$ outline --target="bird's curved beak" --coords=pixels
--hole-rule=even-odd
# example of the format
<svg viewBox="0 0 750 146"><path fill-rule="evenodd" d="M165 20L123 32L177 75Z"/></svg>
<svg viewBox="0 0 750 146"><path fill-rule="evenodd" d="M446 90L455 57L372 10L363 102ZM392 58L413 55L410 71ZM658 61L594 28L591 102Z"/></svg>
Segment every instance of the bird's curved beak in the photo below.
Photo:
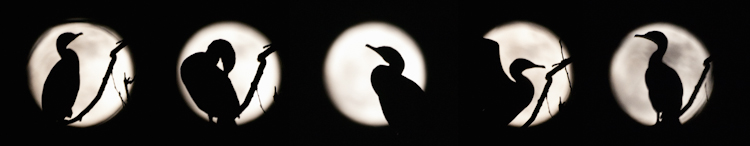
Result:
<svg viewBox="0 0 750 146"><path fill-rule="evenodd" d="M374 51L380 55L383 55L379 53L382 53L380 51L381 49L374 47L368 44L365 45L372 50L373 51Z"/></svg>
<svg viewBox="0 0 750 146"><path fill-rule="evenodd" d="M638 37L646 39L651 41L655 41L653 40L649 37L645 35L640 35L636 34L635 37Z"/></svg>
<svg viewBox="0 0 750 146"><path fill-rule="evenodd" d="M366 44L366 48L367 47L373 50L373 51L377 51L375 50L376 48L368 44Z"/></svg>
<svg viewBox="0 0 750 146"><path fill-rule="evenodd" d="M545 66L541 65L536 65L532 67L538 67L545 68Z"/></svg>
<svg viewBox="0 0 750 146"><path fill-rule="evenodd" d="M81 32L73 35L76 35L72 38L75 39L80 36L84 34Z"/></svg>

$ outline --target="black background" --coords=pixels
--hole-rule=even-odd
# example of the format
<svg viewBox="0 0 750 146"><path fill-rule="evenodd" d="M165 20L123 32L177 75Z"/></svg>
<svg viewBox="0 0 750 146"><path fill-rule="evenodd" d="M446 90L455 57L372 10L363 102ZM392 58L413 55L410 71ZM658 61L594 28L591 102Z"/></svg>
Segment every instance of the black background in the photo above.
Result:
<svg viewBox="0 0 750 146"><path fill-rule="evenodd" d="M270 3L230 3L192 4L188 7L167 4L77 5L25 6L19 10L7 12L5 43L14 44L3 53L11 84L5 89L3 104L8 114L5 133L21 138L26 137L54 138L58 136L75 141L82 139L119 139L126 142L149 142L174 143L211 142L218 140L249 145L258 143L292 145L392 145L398 143L398 138L390 127L372 127L359 125L338 112L328 97L324 84L322 68L328 49L338 35L349 27L367 21L383 21L399 27L408 33L422 49L428 72L426 92L439 93L450 90L451 59L461 59L453 55L462 49L461 39L479 38L494 27L513 21L529 21L545 27L561 38L574 58L574 87L564 110L545 123L525 130L506 128L502 135L478 141L474 138L464 138L462 132L432 139L437 142L450 145L479 142L494 144L503 144L515 141L533 145L550 144L649 144L735 144L747 137L748 96L740 92L748 89L745 65L749 63L747 57L747 11L738 4L716 4L673 2L612 2L602 3L580 2L504 2L482 3L460 2L307 2L285 1ZM86 128L65 128L44 126L40 121L40 110L29 92L26 68L31 48L36 40L46 29L65 22L71 18L85 18L90 22L110 27L128 41L136 68L136 80L127 106L116 116L103 124ZM177 57L187 40L197 31L208 24L224 20L239 21L258 29L277 47L282 67L282 80L278 91L281 95L265 114L256 120L232 130L215 128L195 115L185 104L176 82ZM703 111L683 126L679 133L667 133L639 124L621 110L610 89L609 72L611 57L630 30L655 22L667 22L683 27L699 39L715 59L712 66L715 81L714 91Z"/></svg>

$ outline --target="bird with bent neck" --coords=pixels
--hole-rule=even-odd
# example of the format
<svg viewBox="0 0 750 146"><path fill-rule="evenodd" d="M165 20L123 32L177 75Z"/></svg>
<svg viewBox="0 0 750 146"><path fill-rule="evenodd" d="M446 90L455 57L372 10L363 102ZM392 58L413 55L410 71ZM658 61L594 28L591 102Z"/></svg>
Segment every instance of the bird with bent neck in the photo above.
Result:
<svg viewBox="0 0 750 146"><path fill-rule="evenodd" d="M682 102L682 98L683 90L680 78L676 71L663 62L663 58L666 53L668 46L668 41L665 35L659 31L651 31L643 35L636 35L634 36L644 38L656 43L657 49L651 56L649 60L649 65L645 74L646 84L649 94L649 98L654 109L657 114L657 121L655 125L680 125L679 119Z"/></svg>
<svg viewBox="0 0 750 146"><path fill-rule="evenodd" d="M236 126L235 118L237 118L241 112L239 102L231 81L228 76L229 72L233 69L235 62L235 52L231 45L228 41L221 39L217 39L210 44L206 52L199 52L192 55L185 59L180 68L182 80L191 97L197 106L208 115L208 120L213 123L213 117L218 117L216 125L227 126ZM220 58L223 65L223 70L219 69L217 65Z"/></svg>

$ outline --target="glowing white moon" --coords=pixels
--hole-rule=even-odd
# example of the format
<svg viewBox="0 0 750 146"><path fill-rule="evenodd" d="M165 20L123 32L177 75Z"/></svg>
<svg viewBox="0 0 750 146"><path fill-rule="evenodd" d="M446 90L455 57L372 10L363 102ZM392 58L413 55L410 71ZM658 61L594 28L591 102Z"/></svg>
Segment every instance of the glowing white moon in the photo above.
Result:
<svg viewBox="0 0 750 146"><path fill-rule="evenodd" d="M379 22L367 22L353 26L342 33L334 42L331 47L325 60L324 73L324 77L328 93L331 99L338 110L350 119L361 124L371 126L383 126L388 124L384 116L379 102L379 98L372 87L370 80L371 73L374 68L379 65L388 65L379 54L364 45L369 44L375 47L386 46L390 46L399 52L403 57L405 64L405 68L402 74L416 83L424 90L426 81L425 67L422 55L417 45L409 35L397 27L387 23Z"/></svg>
<svg viewBox="0 0 750 146"><path fill-rule="evenodd" d="M264 35L255 29L239 22L228 21L211 24L201 29L192 36L185 45L179 57L177 67L177 74L178 84L181 91L186 102L193 110L197 114L208 122L208 115L197 107L184 85L181 76L180 67L185 59L191 55L198 52L205 52L212 41L219 39L223 39L230 42L236 54L236 61L235 66L228 76L232 82L239 101L238 106L243 102L250 89L251 83L260 64L257 60L258 55L265 50L263 46L270 44ZM273 103L274 88L279 86L280 80L280 65L276 53L272 53L266 58L267 63L262 76L258 85L258 92L253 92L254 95L248 107L240 115L235 121L239 126L255 119L264 113L263 109L267 110ZM222 68L221 60L218 62L217 67ZM262 110L259 103L262 103Z"/></svg>
<svg viewBox="0 0 750 146"><path fill-rule="evenodd" d="M80 23L68 23L55 26L44 32L38 39L32 50L28 66L29 87L40 108L42 103L41 96L46 78L55 64L61 59L58 54L56 44L58 36L63 33L68 32L77 33L82 32L83 34L71 42L67 47L75 51L79 58L80 85L78 94L72 110L73 113L71 118L66 118L66 120L77 117L79 113L87 107L96 96L108 67L111 60L110 53L117 46L116 42L123 40L112 30L100 25L78 22ZM117 53L117 60L113 68L112 74L108 80L104 91L101 98L91 110L83 117L81 121L71 123L69 126L80 127L86 127L98 124L108 120L123 108L123 102L128 100L125 95L124 74L128 77L134 77L134 72L131 57L127 46ZM122 99L117 92L123 93ZM131 89L133 84L126 88Z"/></svg>
<svg viewBox="0 0 750 146"><path fill-rule="evenodd" d="M520 127L528 121L532 114L547 81L545 77L548 72L553 69L552 64L559 63L564 59L570 57L566 47L563 46L561 51L560 40L552 32L541 26L533 23L520 21L521 22L513 22L496 27L487 33L484 37L495 41L499 44L501 64L506 76L515 82L515 80L510 75L510 65L516 58L524 58L536 64L542 65L546 68L530 68L521 73L530 80L534 87L534 98L530 104L508 124L512 126ZM567 76L565 68L559 71L553 76L553 81L548 92L548 96L534 121L530 126L534 126L545 122L558 112L560 100L564 103L568 98L572 81L569 82L568 76L572 78L571 63L567 67Z"/></svg>
<svg viewBox="0 0 750 146"><path fill-rule="evenodd" d="M698 39L685 29L675 25L666 23L653 23L636 29L625 36L622 43L613 57L610 74L611 85L614 94L617 100L624 111L637 121L645 125L654 125L656 122L656 113L653 108L649 99L648 90L645 83L645 74L650 56L657 50L657 45L648 39L633 37L637 34L645 34L650 31L660 31L668 38L668 44L667 51L662 61L675 70L678 74L682 83L683 89L682 107L686 105L704 69L703 61L710 56L707 51ZM707 77L699 91L693 104L679 119L681 123L685 123L697 113L702 108L711 92L713 85L712 72L709 70Z"/></svg>

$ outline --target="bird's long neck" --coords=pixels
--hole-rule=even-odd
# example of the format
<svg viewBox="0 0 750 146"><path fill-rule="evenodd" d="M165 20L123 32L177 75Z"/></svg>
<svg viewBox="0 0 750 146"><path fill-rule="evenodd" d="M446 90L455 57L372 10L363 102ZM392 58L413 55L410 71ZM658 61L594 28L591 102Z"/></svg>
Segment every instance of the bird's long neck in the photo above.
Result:
<svg viewBox="0 0 750 146"><path fill-rule="evenodd" d="M67 50L66 45L57 45L57 50L58 54L62 57L64 56L64 52Z"/></svg>
<svg viewBox="0 0 750 146"><path fill-rule="evenodd" d="M404 60L399 58L400 59L393 59L386 61L389 63L389 67L393 73L396 73L401 74L403 71L405 67L405 65Z"/></svg>
<svg viewBox="0 0 750 146"><path fill-rule="evenodd" d="M658 44L658 46L657 50L653 53L651 57L650 56L649 64L659 64L663 63L663 57L665 54L667 49L667 45L665 44Z"/></svg>
<svg viewBox="0 0 750 146"><path fill-rule="evenodd" d="M511 70L511 75L515 80L517 85L521 87L528 86L533 86L529 79L525 77L522 73L523 70L519 71L515 70Z"/></svg>

